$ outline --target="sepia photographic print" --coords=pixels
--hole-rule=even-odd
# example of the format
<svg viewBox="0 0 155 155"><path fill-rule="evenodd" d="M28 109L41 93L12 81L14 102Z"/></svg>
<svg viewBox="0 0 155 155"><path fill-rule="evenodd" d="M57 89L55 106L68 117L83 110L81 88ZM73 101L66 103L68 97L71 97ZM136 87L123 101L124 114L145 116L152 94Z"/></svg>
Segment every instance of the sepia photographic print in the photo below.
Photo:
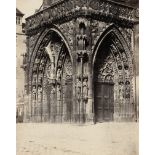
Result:
<svg viewBox="0 0 155 155"><path fill-rule="evenodd" d="M16 154L20 155L139 155L139 53L139 0L17 0L16 3Z"/></svg>

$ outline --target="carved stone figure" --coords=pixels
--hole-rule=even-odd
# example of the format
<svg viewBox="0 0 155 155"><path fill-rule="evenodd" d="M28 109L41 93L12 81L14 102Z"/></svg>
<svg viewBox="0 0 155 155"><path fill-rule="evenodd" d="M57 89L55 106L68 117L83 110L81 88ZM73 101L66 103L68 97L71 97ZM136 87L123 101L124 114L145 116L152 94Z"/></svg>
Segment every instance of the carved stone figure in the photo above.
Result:
<svg viewBox="0 0 155 155"><path fill-rule="evenodd" d="M84 79L83 84L83 97L86 98L88 97L88 80L86 79Z"/></svg>
<svg viewBox="0 0 155 155"><path fill-rule="evenodd" d="M61 85L57 85L57 99L60 100L61 100Z"/></svg>
<svg viewBox="0 0 155 155"><path fill-rule="evenodd" d="M77 42L78 50L86 50L86 42L87 40L86 35L78 35L77 38Z"/></svg>
<svg viewBox="0 0 155 155"><path fill-rule="evenodd" d="M57 73L57 81L61 81L61 70L62 69L58 68Z"/></svg>
<svg viewBox="0 0 155 155"><path fill-rule="evenodd" d="M79 78L77 78L76 85L77 94L77 98L80 99L81 93L81 80L80 82Z"/></svg>
<svg viewBox="0 0 155 155"><path fill-rule="evenodd" d="M33 86L32 91L32 96L33 100L36 100L36 86Z"/></svg>
<svg viewBox="0 0 155 155"><path fill-rule="evenodd" d="M40 86L38 86L38 101L41 101L42 91L42 87Z"/></svg>

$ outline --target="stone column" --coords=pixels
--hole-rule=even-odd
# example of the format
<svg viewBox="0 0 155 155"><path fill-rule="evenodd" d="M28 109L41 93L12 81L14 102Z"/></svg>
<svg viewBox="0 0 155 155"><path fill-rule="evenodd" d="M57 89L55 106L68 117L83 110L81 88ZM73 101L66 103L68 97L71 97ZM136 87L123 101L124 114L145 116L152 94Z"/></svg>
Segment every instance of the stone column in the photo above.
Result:
<svg viewBox="0 0 155 155"><path fill-rule="evenodd" d="M93 92L94 94L93 87L93 73L92 60L91 62L92 58L92 56L90 53L89 57L88 66L88 101L86 105L86 112L87 118L86 118L88 123L95 123L93 122L94 120L94 105Z"/></svg>
<svg viewBox="0 0 155 155"><path fill-rule="evenodd" d="M91 33L90 22L88 19L81 17L80 17L76 19L75 40L74 39L75 52L77 55L76 64L76 99L78 106L78 111L79 121L80 123L84 123L88 122L93 119L92 118L92 109L92 76L91 64L91 60L89 57L89 56L91 49Z"/></svg>

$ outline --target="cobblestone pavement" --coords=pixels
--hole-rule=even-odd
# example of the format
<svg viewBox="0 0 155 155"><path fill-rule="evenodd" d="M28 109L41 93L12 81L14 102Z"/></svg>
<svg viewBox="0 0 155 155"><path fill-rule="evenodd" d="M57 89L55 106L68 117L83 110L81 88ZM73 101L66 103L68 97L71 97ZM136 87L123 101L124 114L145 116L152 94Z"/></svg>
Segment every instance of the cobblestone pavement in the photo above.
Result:
<svg viewBox="0 0 155 155"><path fill-rule="evenodd" d="M42 123L44 124L38 123L35 124L31 123L25 124L17 124L16 128L17 130L17 137L16 142L17 150L17 155L138 155L138 123L104 123L93 125L87 125L79 126L81 125L63 124L50 124Z"/></svg>

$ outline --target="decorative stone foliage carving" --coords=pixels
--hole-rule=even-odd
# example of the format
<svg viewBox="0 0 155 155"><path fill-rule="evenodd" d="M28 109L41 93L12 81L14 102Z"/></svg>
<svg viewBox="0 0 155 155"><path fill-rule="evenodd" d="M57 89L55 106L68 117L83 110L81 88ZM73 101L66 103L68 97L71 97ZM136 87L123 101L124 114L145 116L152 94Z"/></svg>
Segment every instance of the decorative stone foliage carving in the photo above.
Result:
<svg viewBox="0 0 155 155"><path fill-rule="evenodd" d="M101 62L101 60L98 65L98 70L96 75L98 75L98 77L96 77L96 78L105 82L115 82L113 81L114 75L114 69L113 71L114 65L113 67L114 63L114 59L112 55L108 56L104 61Z"/></svg>

